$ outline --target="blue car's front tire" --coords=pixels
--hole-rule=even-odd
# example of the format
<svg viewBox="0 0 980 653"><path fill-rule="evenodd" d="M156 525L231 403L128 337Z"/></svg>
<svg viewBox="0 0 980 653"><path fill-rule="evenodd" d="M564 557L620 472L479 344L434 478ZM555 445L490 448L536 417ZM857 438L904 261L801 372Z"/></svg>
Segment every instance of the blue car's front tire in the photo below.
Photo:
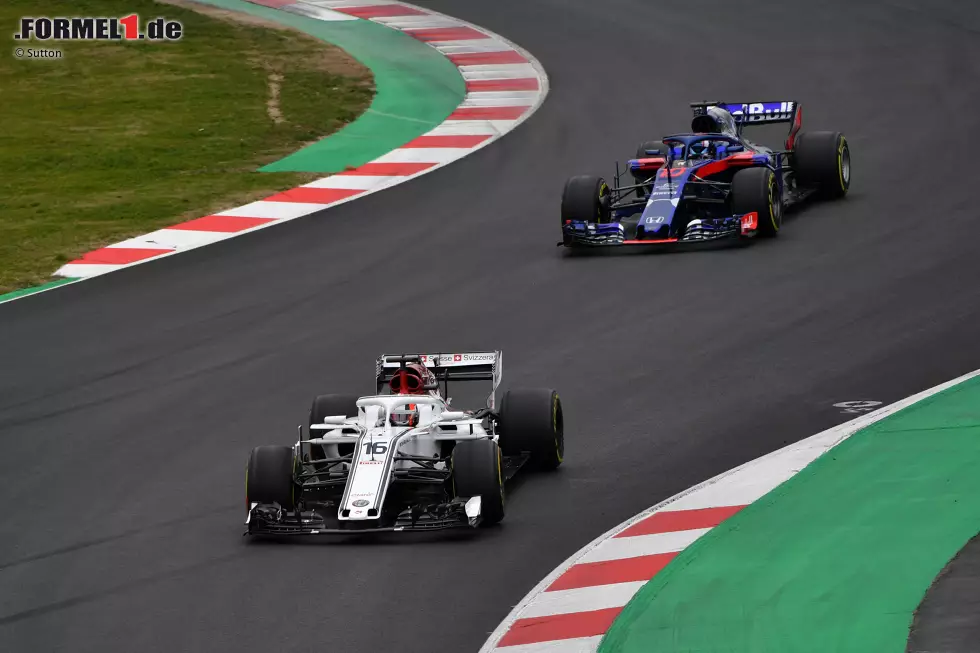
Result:
<svg viewBox="0 0 980 653"><path fill-rule="evenodd" d="M733 177L730 194L730 207L734 215L757 213L757 235L764 237L777 237L782 224L782 202L775 174L771 169L763 167L755 167L738 171Z"/></svg>
<svg viewBox="0 0 980 653"><path fill-rule="evenodd" d="M576 222L607 223L611 221L611 191L604 178L588 175L581 175L569 178L564 187L562 196L561 209L561 222L563 226L569 221Z"/></svg>

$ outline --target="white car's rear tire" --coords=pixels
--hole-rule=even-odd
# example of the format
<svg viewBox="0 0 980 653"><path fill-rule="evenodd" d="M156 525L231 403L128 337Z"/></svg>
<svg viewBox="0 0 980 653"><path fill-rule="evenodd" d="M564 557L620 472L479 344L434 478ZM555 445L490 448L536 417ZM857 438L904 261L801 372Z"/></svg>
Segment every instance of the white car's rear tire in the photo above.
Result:
<svg viewBox="0 0 980 653"><path fill-rule="evenodd" d="M333 394L319 395L314 399L309 412L309 425L322 424L325 416L344 415L348 417L356 417L358 411L356 403L358 399L356 395ZM320 446L311 446L311 457L323 459L327 455ZM337 445L339 455L344 456L352 454L354 445ZM309 438L315 438L322 434L309 428Z"/></svg>
<svg viewBox="0 0 980 653"><path fill-rule="evenodd" d="M514 389L506 392L502 398L499 425L499 441L505 455L530 454L530 461L536 468L544 470L554 470L561 465L564 455L564 421L561 401L557 392L552 389Z"/></svg>

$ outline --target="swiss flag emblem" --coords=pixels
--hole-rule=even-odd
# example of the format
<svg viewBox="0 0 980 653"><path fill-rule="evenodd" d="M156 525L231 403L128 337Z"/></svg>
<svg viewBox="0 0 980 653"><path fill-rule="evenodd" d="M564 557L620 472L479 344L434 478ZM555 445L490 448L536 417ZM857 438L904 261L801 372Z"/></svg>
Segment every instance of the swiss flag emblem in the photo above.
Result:
<svg viewBox="0 0 980 653"><path fill-rule="evenodd" d="M455 354L453 357L453 361L456 362L460 362L462 359L462 355L458 354Z"/></svg>

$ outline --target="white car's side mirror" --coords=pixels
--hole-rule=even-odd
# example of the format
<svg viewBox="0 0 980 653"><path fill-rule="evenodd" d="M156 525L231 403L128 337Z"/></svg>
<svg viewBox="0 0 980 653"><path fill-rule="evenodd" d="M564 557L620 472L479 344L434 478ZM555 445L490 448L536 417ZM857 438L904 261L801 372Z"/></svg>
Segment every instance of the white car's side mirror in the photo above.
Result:
<svg viewBox="0 0 980 653"><path fill-rule="evenodd" d="M446 420L451 421L463 419L467 416L464 411L444 411L440 416L440 420Z"/></svg>
<svg viewBox="0 0 980 653"><path fill-rule="evenodd" d="M346 415L334 415L332 416L326 416L322 422L326 424L337 425L344 424L347 419Z"/></svg>

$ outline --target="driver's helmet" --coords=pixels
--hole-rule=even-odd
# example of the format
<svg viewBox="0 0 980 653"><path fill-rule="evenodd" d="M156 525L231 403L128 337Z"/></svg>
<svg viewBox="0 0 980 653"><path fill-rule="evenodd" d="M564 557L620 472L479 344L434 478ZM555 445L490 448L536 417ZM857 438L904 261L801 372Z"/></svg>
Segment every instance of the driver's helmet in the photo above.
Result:
<svg viewBox="0 0 980 653"><path fill-rule="evenodd" d="M717 148L712 140L704 140L691 143L689 147L689 159L714 159L717 152Z"/></svg>
<svg viewBox="0 0 980 653"><path fill-rule="evenodd" d="M392 426L414 427L418 425L419 421L419 412L417 404L406 404L391 412L390 418L390 422Z"/></svg>
<svg viewBox="0 0 980 653"><path fill-rule="evenodd" d="M436 383L436 379L430 370L420 363L411 363L395 371L389 383L392 394L425 395Z"/></svg>

